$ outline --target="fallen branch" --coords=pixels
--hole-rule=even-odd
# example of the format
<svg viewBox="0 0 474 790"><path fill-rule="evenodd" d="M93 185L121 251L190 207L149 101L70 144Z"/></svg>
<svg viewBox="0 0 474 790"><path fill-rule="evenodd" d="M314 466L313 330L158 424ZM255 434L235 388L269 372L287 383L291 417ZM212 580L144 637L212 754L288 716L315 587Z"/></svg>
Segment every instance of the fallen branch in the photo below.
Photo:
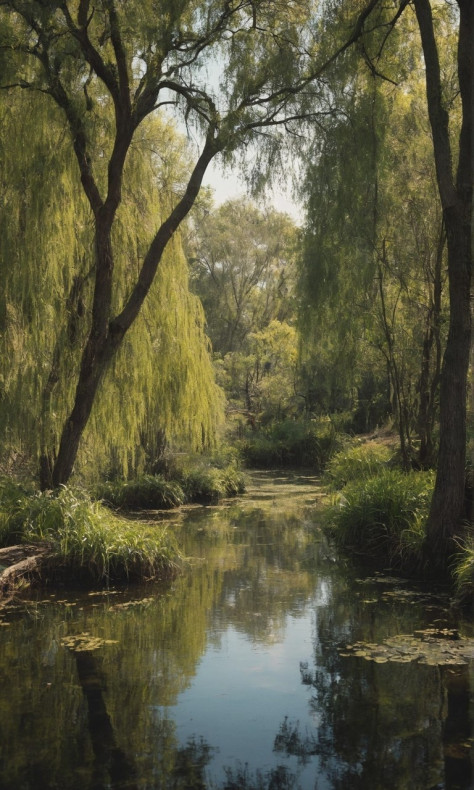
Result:
<svg viewBox="0 0 474 790"><path fill-rule="evenodd" d="M29 583L33 578L39 576L40 572L46 561L52 557L52 552L50 544L29 544L12 546L0 549L0 566L7 566L0 573L0 598L10 598L21 585L25 583Z"/></svg>

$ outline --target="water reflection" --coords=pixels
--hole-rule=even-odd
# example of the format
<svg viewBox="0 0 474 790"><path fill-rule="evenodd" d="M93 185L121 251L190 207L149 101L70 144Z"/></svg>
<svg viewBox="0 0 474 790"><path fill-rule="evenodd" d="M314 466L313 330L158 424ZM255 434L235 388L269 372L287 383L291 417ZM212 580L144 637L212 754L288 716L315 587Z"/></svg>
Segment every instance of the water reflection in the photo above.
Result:
<svg viewBox="0 0 474 790"><path fill-rule="evenodd" d="M0 787L9 790L112 788L251 790L333 790L353 788L412 790L467 790L473 786L473 662L464 668L382 664L340 654L342 646L360 640L379 642L389 636L442 622L472 636L469 623L459 622L443 600L408 594L407 585L357 578L354 571L340 563L318 533L318 491L314 480L280 479L272 483L264 475L244 499L215 508L193 508L167 517L173 529L180 530L187 554L193 558L190 570L171 583L122 592L116 591L73 598L53 596L0 615ZM69 637L89 633L96 650L75 651Z"/></svg>

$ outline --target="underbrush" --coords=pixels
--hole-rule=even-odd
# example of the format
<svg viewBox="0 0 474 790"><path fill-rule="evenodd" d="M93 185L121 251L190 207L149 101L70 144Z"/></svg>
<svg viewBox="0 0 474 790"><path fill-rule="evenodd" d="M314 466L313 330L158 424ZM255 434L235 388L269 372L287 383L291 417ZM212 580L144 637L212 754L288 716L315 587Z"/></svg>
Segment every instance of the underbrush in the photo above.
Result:
<svg viewBox="0 0 474 790"><path fill-rule="evenodd" d="M220 498L233 496L245 492L245 476L238 468L236 462L224 463L219 466L202 457L191 457L187 456L180 460L174 458L173 465L167 471L174 479L166 479L162 474L150 475L143 475L132 481L116 481L103 483L96 488L96 496L110 506L127 510L140 509L166 509L193 502L206 503L217 502Z"/></svg>
<svg viewBox="0 0 474 790"><path fill-rule="evenodd" d="M338 489L342 488L351 481L357 481L377 475L381 470L390 466L393 461L393 449L384 444L355 443L352 441L329 459L324 476L324 482L332 488Z"/></svg>
<svg viewBox="0 0 474 790"><path fill-rule="evenodd" d="M408 474L398 469L382 468L377 475L348 483L328 511L328 521L338 545L371 559L382 560L385 565L408 568L420 566L422 559L422 548L425 536L425 525L434 484L434 477L432 472L413 472Z"/></svg>
<svg viewBox="0 0 474 790"><path fill-rule="evenodd" d="M11 483L0 484L0 541L3 546L18 543L34 543L45 542L50 546L52 559L48 567L49 577L68 577L76 581L104 582L156 577L171 574L176 568L180 557L175 541L162 525L145 525L119 518L100 503L92 501L87 494L64 487L57 492L31 493Z"/></svg>
<svg viewBox="0 0 474 790"><path fill-rule="evenodd" d="M296 421L290 420L274 424L249 435L238 444L245 465L249 468L309 468L318 473L322 472L329 459L339 445L339 437L330 419L320 419L318 420Z"/></svg>
<svg viewBox="0 0 474 790"><path fill-rule="evenodd" d="M143 475L135 480L129 481L116 481L106 482L98 486L96 492L97 497L105 503L113 507L127 510L138 509L164 509L177 507L185 502L184 492L179 482L166 480L160 475Z"/></svg>
<svg viewBox="0 0 474 790"><path fill-rule="evenodd" d="M435 478L434 471L414 471L407 473L396 467L396 455L389 447L372 443L360 444L352 443L333 456L328 463L324 479L331 491L338 488L339 494L333 494L333 501L326 512L326 523L339 547L367 561L386 568L396 568L403 573L424 574L426 526ZM459 545L459 551L454 555L450 566L458 598L472 600L474 596L474 538L472 535Z"/></svg>
<svg viewBox="0 0 474 790"><path fill-rule="evenodd" d="M471 533L467 540L460 546L459 554L455 555L453 572L458 596L461 601L468 601L472 602L474 599L474 535Z"/></svg>

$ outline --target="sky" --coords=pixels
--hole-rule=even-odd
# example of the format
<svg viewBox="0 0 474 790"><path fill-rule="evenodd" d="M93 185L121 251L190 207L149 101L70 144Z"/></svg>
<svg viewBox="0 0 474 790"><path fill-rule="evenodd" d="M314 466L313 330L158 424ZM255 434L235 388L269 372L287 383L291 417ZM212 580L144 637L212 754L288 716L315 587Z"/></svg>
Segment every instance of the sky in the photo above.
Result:
<svg viewBox="0 0 474 790"><path fill-rule="evenodd" d="M218 161L214 160L209 166L202 185L210 187L214 190L214 198L217 205L219 205L227 200L244 197L248 194L246 182L240 176L237 168L231 171L227 169L225 171ZM302 224L302 208L293 198L291 194L291 185L285 190L281 184L272 188L266 201L278 211L289 214L297 224Z"/></svg>

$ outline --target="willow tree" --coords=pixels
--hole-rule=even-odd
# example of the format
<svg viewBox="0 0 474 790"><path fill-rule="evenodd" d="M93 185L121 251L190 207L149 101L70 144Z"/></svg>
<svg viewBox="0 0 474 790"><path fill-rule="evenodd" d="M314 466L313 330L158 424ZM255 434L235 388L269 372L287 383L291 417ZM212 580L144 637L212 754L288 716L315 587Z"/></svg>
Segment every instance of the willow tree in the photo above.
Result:
<svg viewBox="0 0 474 790"><path fill-rule="evenodd" d="M3 444L40 458L43 484L48 485L55 447L74 396L74 375L89 325L85 309L91 295L92 275L87 252L94 238L89 206L82 195L76 166L69 156L67 135L61 115L44 106L41 97L12 94L2 102L0 136L2 168L0 230L0 350L0 429ZM196 450L211 442L219 422L221 394L215 384L200 302L189 293L187 265L177 236L169 247L140 316L127 336L96 398L80 450L78 468L91 474L112 467L123 473L142 467L159 453L164 441L185 442ZM149 118L131 149L126 168L127 182L114 228L115 264L121 278L115 297L121 299L132 284L141 251L153 234L156 219L168 206L185 165L186 148L171 126ZM167 149L168 171L152 150L158 143ZM24 144L25 135L33 141L27 148Z"/></svg>
<svg viewBox="0 0 474 790"><path fill-rule="evenodd" d="M72 406L63 423L50 479L53 487L68 481L102 378L143 306L168 244L193 205L209 162L220 152L229 152L282 124L299 126L291 103L295 95L310 86L325 65L313 62L310 25L313 3L301 0L278 4L272 0L166 0L119 3L114 0L67 0L56 2L6 0L0 4L2 88L37 92L50 107L59 109L66 124L71 155L75 157L81 185L91 215L92 241L85 253L90 274L90 297L83 310L88 320L80 362L74 374L75 390ZM165 114L172 107L181 108L186 124L197 123L201 146L169 211L157 218L151 242L140 252L133 282L121 290L114 233L126 183L126 164L131 147L147 117ZM166 148L159 153L166 159Z"/></svg>
<svg viewBox="0 0 474 790"><path fill-rule="evenodd" d="M427 116L429 124L438 195L446 236L449 297L449 326L440 377L440 434L436 481L427 528L427 553L433 566L446 567L447 559L456 547L454 538L462 529L463 521L469 516L470 496L466 488L467 406L469 358L471 347L471 320L470 305L473 251L474 113L474 5L471 0L458 0L454 3L425 0L400 0L387 3L383 0L368 0L355 10L352 1L331 5L331 14L323 21L329 38L336 30L342 37L358 13L359 52L374 79L387 79L396 84L404 72L397 73L396 62L397 52L402 63L408 51L407 44L416 45L418 54L423 57ZM393 38L408 16L416 22L416 39ZM388 66L384 57L395 39ZM460 123L458 123L458 105L453 96L460 97ZM346 72L344 85L352 85ZM446 36L446 17L450 34Z"/></svg>

